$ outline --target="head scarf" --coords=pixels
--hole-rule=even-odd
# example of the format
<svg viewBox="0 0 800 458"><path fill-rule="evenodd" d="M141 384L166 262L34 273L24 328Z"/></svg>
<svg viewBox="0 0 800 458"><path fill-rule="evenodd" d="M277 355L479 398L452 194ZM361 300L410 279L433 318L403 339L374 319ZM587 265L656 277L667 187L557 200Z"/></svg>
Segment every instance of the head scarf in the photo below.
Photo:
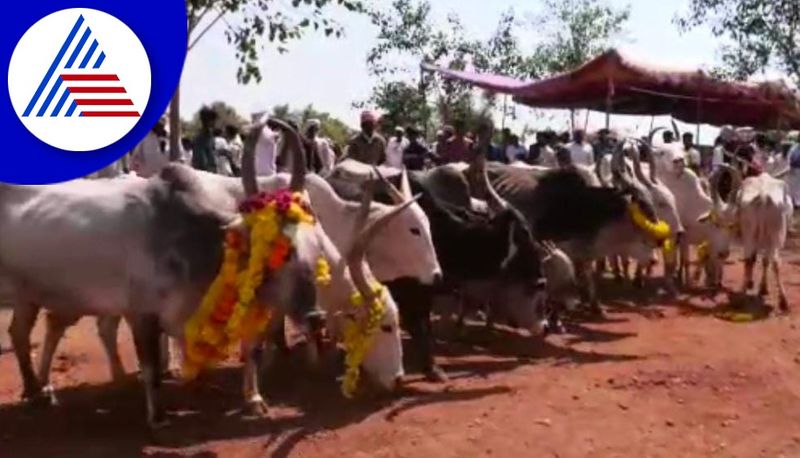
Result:
<svg viewBox="0 0 800 458"><path fill-rule="evenodd" d="M379 117L378 113L373 110L366 110L361 113L361 122L364 123L366 122L377 123L379 119Z"/></svg>

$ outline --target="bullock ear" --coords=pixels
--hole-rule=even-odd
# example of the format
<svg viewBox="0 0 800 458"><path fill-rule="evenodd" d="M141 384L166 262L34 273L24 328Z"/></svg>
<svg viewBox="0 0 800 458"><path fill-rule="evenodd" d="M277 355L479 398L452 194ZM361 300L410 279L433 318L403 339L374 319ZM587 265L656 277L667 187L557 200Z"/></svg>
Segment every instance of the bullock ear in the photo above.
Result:
<svg viewBox="0 0 800 458"><path fill-rule="evenodd" d="M711 212L706 212L706 213L697 218L697 222L700 223L704 223L708 222L711 218Z"/></svg>

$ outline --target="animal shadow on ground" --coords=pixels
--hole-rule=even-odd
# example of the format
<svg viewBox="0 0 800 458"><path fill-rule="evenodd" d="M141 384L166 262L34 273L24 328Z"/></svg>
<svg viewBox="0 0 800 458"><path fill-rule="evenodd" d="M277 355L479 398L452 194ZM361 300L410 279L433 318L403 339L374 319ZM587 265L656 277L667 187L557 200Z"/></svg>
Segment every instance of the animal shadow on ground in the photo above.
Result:
<svg viewBox="0 0 800 458"><path fill-rule="evenodd" d="M119 384L81 385L58 390L60 405L54 408L35 407L19 403L0 406L0 432L1 456L52 457L141 457L149 446L163 450L154 456L169 456L170 450L196 446L213 441L254 438L264 439L267 447L275 447L274 456L287 456L302 438L317 432L332 431L363 420L382 409L401 404L407 410L416 406L471 400L502 393L507 388L473 389L468 388L442 392L427 392L411 387L404 388L396 396L360 396L350 401L341 395L333 374L312 375L273 368L264 376L263 391L271 410L268 418L255 418L244 416L241 389L241 369L237 367L224 367L204 373L197 381L186 384L174 380L164 383L162 397L171 425L152 433L145 425L144 397L136 376L132 375ZM484 370L502 370L502 367L488 367Z"/></svg>
<svg viewBox="0 0 800 458"><path fill-rule="evenodd" d="M535 361L545 361L557 364L588 364L604 362L629 361L639 357L634 356L602 353L591 351L586 352L570 347L573 343L594 341L605 342L626 338L633 335L588 328L582 325L572 324L567 325L568 336L564 339L566 346L554 343L555 338L551 337L546 338L527 336L513 330L499 326L491 331L481 325L473 324L468 322L465 331L466 338L455 341L437 340L435 354L449 360L441 366L455 379L478 376L485 377L492 373L511 370L523 365L528 365ZM461 358L455 362L450 360L456 358ZM482 358L478 362L475 357Z"/></svg>

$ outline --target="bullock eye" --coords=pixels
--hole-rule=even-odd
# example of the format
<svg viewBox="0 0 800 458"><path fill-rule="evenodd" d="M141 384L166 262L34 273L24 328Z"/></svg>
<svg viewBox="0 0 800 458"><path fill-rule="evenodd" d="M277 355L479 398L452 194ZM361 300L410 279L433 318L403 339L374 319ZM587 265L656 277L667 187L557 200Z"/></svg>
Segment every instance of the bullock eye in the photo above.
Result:
<svg viewBox="0 0 800 458"><path fill-rule="evenodd" d="M381 331L385 333L392 333L393 331L393 326L391 325L382 325L381 327Z"/></svg>
<svg viewBox="0 0 800 458"><path fill-rule="evenodd" d="M422 235L421 230L418 228L411 228L410 230L411 234L418 237Z"/></svg>

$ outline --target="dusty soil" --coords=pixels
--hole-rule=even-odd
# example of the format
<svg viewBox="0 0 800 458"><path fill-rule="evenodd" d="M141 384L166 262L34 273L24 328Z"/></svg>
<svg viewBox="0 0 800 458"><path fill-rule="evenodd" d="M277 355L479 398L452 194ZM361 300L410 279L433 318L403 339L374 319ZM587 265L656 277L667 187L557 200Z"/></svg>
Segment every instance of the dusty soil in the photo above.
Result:
<svg viewBox="0 0 800 458"><path fill-rule="evenodd" d="M796 245L788 251L784 266L786 285L795 310L791 316L763 317L750 323L732 323L714 315L729 303L726 294L713 301L697 295L683 295L672 302L642 292L606 286L608 317L602 321L569 323L568 334L537 342L502 329L491 334L475 324L462 342L439 341L438 358L453 380L444 386L427 383L413 373L403 394L391 399L344 401L333 381L311 381L289 368L272 375L265 387L271 408L270 419L245 419L239 410L240 374L235 367L216 370L199 383L185 386L170 382L164 396L170 412L171 427L152 436L143 428L143 402L135 375L135 358L127 328L120 336L125 365L132 374L124 384L111 385L106 362L90 319L69 331L54 365L54 380L62 404L56 408L38 408L18 404L21 386L12 353L0 354L0 457L253 456L383 457L394 456L458 457L485 456L574 457L595 456L675 456L800 457L800 252ZM742 269L739 263L728 268L727 286L740 288ZM777 303L774 294L766 303Z"/></svg>

